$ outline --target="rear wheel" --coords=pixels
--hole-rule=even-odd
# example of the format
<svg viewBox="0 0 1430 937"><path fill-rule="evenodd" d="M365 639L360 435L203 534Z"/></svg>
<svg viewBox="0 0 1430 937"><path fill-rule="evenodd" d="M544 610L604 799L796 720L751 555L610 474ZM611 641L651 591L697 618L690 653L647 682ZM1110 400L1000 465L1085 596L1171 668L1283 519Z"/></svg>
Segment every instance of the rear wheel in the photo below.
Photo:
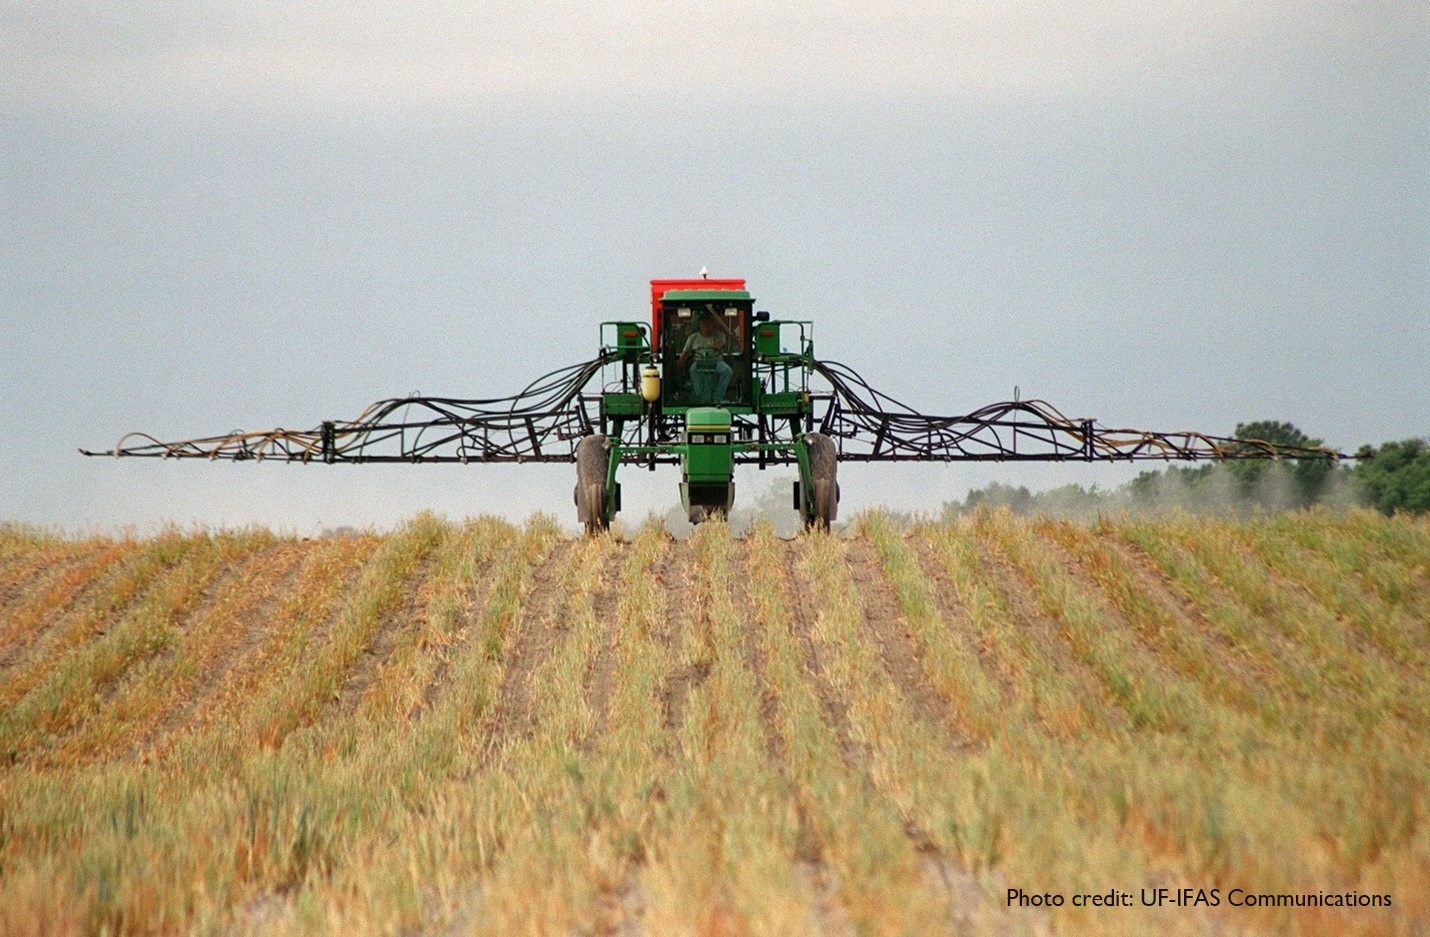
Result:
<svg viewBox="0 0 1430 937"><path fill-rule="evenodd" d="M810 469L810 486L805 506L805 526L827 529L836 518L839 495L837 480L837 453L833 440L825 434L812 432L804 435L803 439L806 447Z"/></svg>
<svg viewBox="0 0 1430 937"><path fill-rule="evenodd" d="M597 534L609 528L610 517L607 513L606 485L608 464L608 454L605 435L593 434L582 438L576 447L577 481L575 492L575 501L579 520L588 534Z"/></svg>

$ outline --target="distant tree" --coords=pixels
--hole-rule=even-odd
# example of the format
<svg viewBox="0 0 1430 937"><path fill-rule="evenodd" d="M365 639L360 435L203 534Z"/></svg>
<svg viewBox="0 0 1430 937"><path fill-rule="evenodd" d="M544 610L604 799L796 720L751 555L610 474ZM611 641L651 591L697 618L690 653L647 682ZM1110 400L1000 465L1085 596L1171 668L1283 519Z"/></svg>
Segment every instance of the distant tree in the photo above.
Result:
<svg viewBox="0 0 1430 937"><path fill-rule="evenodd" d="M1021 486L1014 487L994 481L984 488L971 491L962 506L962 512L971 513L981 505L992 507L1006 506L1016 514L1026 514L1033 510L1033 496L1027 487Z"/></svg>
<svg viewBox="0 0 1430 937"><path fill-rule="evenodd" d="M1194 492L1200 489L1216 468L1215 464L1207 463L1195 467L1169 466L1164 470L1146 470L1141 472L1125 486L1135 502L1149 503L1156 499L1168 480L1173 480L1182 484L1190 491Z"/></svg>
<svg viewBox="0 0 1430 937"><path fill-rule="evenodd" d="M1419 513L1430 511L1430 442L1423 438L1413 438L1398 442L1387 442L1377 448L1365 445L1357 454L1363 456L1352 471L1352 478L1363 497L1384 514L1391 514L1398 510Z"/></svg>
<svg viewBox="0 0 1430 937"><path fill-rule="evenodd" d="M1262 420L1237 425L1233 434L1236 438L1263 441L1277 446L1312 447L1323 445L1322 440L1309 437L1296 426L1288 422ZM1296 460L1289 471L1302 505L1315 502L1333 468L1333 462L1328 459ZM1247 491L1251 491L1267 474L1273 463L1259 459L1233 460L1228 465Z"/></svg>

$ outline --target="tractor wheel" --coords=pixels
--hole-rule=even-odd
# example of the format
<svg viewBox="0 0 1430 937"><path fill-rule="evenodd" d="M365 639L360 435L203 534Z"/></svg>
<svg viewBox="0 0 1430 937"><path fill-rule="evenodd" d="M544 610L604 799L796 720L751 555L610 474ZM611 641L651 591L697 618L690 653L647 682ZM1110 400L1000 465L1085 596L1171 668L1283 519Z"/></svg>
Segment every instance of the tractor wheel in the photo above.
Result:
<svg viewBox="0 0 1430 937"><path fill-rule="evenodd" d="M817 527L827 530L836 518L839 495L837 480L837 453L833 440L825 434L812 432L804 435L810 467L811 489L808 496L805 521L808 527Z"/></svg>
<svg viewBox="0 0 1430 937"><path fill-rule="evenodd" d="M584 436L576 446L577 481L575 495L578 517L587 534L597 534L608 529L610 519L606 513L606 483L608 463L608 455L605 436L598 434Z"/></svg>

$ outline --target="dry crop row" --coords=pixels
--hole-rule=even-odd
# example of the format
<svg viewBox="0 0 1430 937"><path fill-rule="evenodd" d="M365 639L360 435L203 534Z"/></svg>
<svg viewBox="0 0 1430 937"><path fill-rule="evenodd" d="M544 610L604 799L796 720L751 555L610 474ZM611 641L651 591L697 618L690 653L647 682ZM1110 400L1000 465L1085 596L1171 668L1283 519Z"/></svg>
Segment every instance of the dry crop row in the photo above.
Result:
<svg viewBox="0 0 1430 937"><path fill-rule="evenodd" d="M1258 932L1413 934L1430 922L1430 687L1430 523L1363 513L1293 515L1252 522L1110 519L1090 526L986 511L960 523L904 525L874 513L842 535L779 540L765 524L738 540L716 522L677 542L652 521L628 538L570 539L544 517L520 527L487 518L457 524L422 515L392 534L301 541L260 532L164 534L147 540L72 540L18 527L0 530L0 933L489 933L814 934ZM1392 908L1032 910L1006 906L1007 888L1072 893L1184 886L1269 892L1392 894Z"/></svg>

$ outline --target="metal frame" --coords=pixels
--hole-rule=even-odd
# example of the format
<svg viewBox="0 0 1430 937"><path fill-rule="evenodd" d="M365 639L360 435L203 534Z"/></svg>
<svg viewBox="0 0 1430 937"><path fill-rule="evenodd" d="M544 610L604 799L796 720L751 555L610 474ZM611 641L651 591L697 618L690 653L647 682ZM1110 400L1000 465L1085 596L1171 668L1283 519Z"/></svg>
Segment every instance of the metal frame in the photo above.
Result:
<svg viewBox="0 0 1430 937"><path fill-rule="evenodd" d="M829 384L829 390L806 391L800 413L772 416L737 407L731 415L736 465L796 464L796 443L803 434L816 428L835 440L839 461L864 462L937 461L1103 461L1355 458L1326 447L1290 447L1259 440L1213 436L1193 431L1160 432L1106 428L1091 419L1069 419L1048 403L1036 400L994 403L962 416L928 416L874 389L846 364L814 360L811 353L801 364ZM631 364L617 350L605 347L597 358L549 373L510 397L476 400L416 396L378 401L352 421L326 421L310 431L271 429L165 443L146 433L127 433L110 450L80 450L85 456L103 456L340 463L573 463L576 443L587 434L609 431L613 422L604 415L601 395L582 392L607 364ZM649 407L642 417L623 419L618 432L611 432L622 464L677 464L684 412L664 413Z"/></svg>

